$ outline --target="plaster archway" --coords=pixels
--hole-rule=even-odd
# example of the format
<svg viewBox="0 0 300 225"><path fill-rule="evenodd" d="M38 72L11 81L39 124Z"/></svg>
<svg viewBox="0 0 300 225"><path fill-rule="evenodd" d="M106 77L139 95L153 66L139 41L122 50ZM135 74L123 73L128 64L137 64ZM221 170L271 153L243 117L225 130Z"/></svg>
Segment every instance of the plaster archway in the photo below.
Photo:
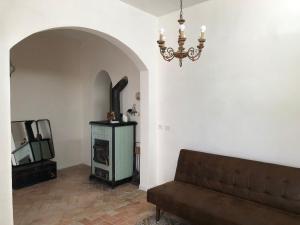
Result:
<svg viewBox="0 0 300 225"><path fill-rule="evenodd" d="M149 74L147 68L145 64L134 51L125 44L112 36L99 31L87 28L71 26L66 27L57 27L44 30L40 30L31 34L27 34L19 41L12 46L11 49L16 45L21 42L25 39L36 34L41 32L48 31L66 29L71 29L92 34L104 39L109 42L118 47L122 51L134 62L135 66L139 69L141 82L148 83L149 81ZM147 138L147 125L143 124L149 124L149 120L148 113L143 113L147 111L146 107L149 103L147 102L149 98L146 87L141 85L140 90L141 94L144 98L144 104L141 103L141 114L143 118L141 121L141 143L142 149L149 149L148 143L146 142ZM141 166L141 177L143 176L142 174L147 174L147 171L143 171L146 167ZM148 164L145 161L146 157L141 157L141 165ZM142 183L141 188L144 189L148 189ZM113 85L117 81L112 81Z"/></svg>
<svg viewBox="0 0 300 225"><path fill-rule="evenodd" d="M86 28L74 27L61 27L57 28L48 29L50 30L63 29L67 28L68 29L72 29L79 30L85 32L91 33L105 39L106 40L112 43L118 47L121 50L134 62L136 66L140 71L140 76L142 76L147 79L146 82L148 82L148 76L149 78L148 72L146 66L141 59L137 56L135 52L123 43L113 37L98 31L92 30ZM148 98L148 94L147 90L146 90L141 87L141 94L142 96L146 96L146 101ZM141 131L141 136L145 136L145 130L143 130L146 126L141 122L143 128ZM147 116L149 114L145 113L143 120L149 123L149 119ZM141 146L146 146L147 143L142 142L147 139L145 138L141 140ZM21 40L13 46L21 42L28 37L29 37L36 34L36 33L34 33L30 35ZM145 108L141 106L141 113L143 116L145 109ZM46 30L42 30L37 32L38 34L39 32L48 31ZM140 172L146 174L148 173L144 171L143 171ZM143 161L141 161L141 165L143 165ZM145 186L140 188L145 189Z"/></svg>
<svg viewBox="0 0 300 225"><path fill-rule="evenodd" d="M10 87L9 64L10 48L25 38L37 32L56 28L67 27L77 28L94 32L98 35L108 36L109 41L127 52L134 62L135 60L143 62L145 67L139 66L140 70L141 102L141 106L142 110L141 119L143 123L141 128L142 132L142 155L141 160L143 163L141 170L141 188L146 189L157 184L157 167L155 167L156 155L156 141L157 137L156 124L156 99L157 89L156 79L158 71L157 48L156 44L158 24L158 19L135 8L128 5L121 1L103 0L100 2L97 0L82 0L74 1L68 0L64 1L55 0L46 2L38 1L4 1L1 5L2 12L0 16L1 25L0 48L0 140L2 152L0 159L0 171L2 175L0 178L1 187L0 192L0 224L13 225L12 204L11 172L10 151L11 145L10 140L11 136L10 127ZM130 51L126 50L129 47Z"/></svg>

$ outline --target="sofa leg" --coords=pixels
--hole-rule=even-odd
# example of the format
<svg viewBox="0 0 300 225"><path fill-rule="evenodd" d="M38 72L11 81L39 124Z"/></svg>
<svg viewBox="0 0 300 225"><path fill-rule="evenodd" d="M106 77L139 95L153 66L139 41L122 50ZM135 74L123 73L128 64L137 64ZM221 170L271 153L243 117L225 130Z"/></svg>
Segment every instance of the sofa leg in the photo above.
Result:
<svg viewBox="0 0 300 225"><path fill-rule="evenodd" d="M156 206L156 221L157 223L160 219L160 208Z"/></svg>

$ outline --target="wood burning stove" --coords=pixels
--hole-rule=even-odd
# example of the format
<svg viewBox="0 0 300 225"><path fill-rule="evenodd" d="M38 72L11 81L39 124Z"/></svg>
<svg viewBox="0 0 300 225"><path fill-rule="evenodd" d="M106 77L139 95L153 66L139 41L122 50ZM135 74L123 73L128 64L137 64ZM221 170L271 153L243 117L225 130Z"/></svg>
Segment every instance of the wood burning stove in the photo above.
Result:
<svg viewBox="0 0 300 225"><path fill-rule="evenodd" d="M118 123L111 123L107 121L94 121L90 122L91 126L91 174L90 178L96 178L110 184L112 187L118 184L131 180L133 174L134 168L135 131L137 123L136 122Z"/></svg>
<svg viewBox="0 0 300 225"><path fill-rule="evenodd" d="M108 121L90 121L91 129L91 174L90 178L97 178L110 184L113 186L119 183L131 180L135 168L134 157L135 142L136 122L121 122L111 123ZM128 84L128 77L123 77L111 90L111 111L116 115L117 119L120 119L120 93Z"/></svg>

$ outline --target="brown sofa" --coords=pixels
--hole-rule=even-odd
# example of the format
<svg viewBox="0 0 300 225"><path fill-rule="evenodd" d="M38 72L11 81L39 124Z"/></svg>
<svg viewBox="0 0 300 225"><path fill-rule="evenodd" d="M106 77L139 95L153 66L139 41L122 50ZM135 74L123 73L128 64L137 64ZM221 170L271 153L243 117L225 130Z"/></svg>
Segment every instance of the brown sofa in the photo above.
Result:
<svg viewBox="0 0 300 225"><path fill-rule="evenodd" d="M176 171L175 180L151 189L147 193L147 200L157 206L157 220L159 220L161 210L174 214L187 220L196 225L300 225L300 169L248 160L217 155L187 150L181 150Z"/></svg>

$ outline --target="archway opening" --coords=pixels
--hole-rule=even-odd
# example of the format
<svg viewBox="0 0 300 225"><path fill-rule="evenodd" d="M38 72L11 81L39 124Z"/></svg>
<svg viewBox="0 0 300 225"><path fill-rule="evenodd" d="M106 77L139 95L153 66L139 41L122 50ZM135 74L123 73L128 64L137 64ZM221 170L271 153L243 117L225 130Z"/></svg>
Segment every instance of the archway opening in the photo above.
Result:
<svg viewBox="0 0 300 225"><path fill-rule="evenodd" d="M108 109L110 84L114 85L124 76L128 76L129 82L128 86L124 91L121 106L122 112L125 112L133 106L137 109L138 113L143 112L143 108L137 99L137 95L140 91L147 98L146 90L140 89L140 74L145 72L143 65L132 59L135 53L130 53L130 57L113 44L91 32L82 31L82 29L54 29L34 34L20 42L11 49L11 60L14 70L11 76L11 102L12 120L37 120L45 117L51 121L55 149L58 168L64 168L80 164L89 164L91 160L90 148L91 144L90 133L88 122L92 120L104 120ZM136 141L140 143L140 126L141 122L137 116L138 124ZM17 212L19 206L15 206L15 212ZM15 225L18 223L15 217Z"/></svg>

